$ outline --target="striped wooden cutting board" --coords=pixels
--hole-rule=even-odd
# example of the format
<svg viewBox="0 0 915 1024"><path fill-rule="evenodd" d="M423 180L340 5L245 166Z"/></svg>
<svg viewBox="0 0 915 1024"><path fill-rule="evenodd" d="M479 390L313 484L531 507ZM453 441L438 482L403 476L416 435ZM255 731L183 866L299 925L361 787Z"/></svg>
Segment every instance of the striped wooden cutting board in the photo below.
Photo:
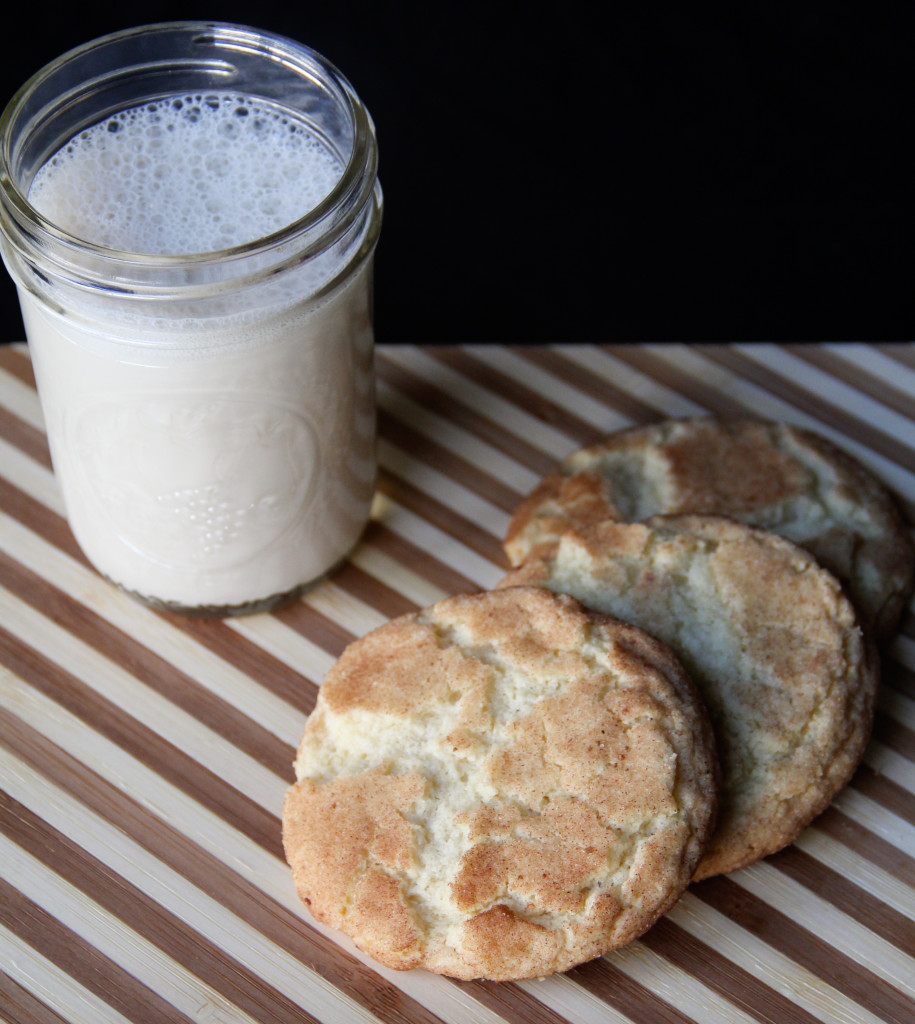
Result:
<svg viewBox="0 0 915 1024"><path fill-rule="evenodd" d="M831 1024L915 1021L915 620L910 611L886 662L874 738L854 781L792 847L751 868L694 886L661 922L630 947L555 978L518 984L460 983L419 972L398 974L379 967L308 917L296 899L280 845L279 813L297 741L325 671L347 643L390 617L455 592L489 587L503 575L500 538L515 504L566 452L615 428L668 415L751 413L814 427L859 457L895 489L915 522L915 345L724 346L386 347L378 349L381 475L373 523L348 564L330 581L276 614L213 623L154 613L111 588L87 566L68 531L50 465L26 347L0 347L0 1017L13 1022L323 1022L593 1024L597 1022Z"/></svg>

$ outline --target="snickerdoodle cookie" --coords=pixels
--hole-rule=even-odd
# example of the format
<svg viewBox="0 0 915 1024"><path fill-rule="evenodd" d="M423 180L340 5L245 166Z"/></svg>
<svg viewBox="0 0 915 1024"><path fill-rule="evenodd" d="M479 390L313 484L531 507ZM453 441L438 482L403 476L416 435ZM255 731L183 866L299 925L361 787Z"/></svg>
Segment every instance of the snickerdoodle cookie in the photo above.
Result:
<svg viewBox="0 0 915 1024"><path fill-rule="evenodd" d="M634 523L655 514L707 514L727 516L770 530L806 548L846 586L864 622L880 640L891 636L911 590L915 571L915 552L908 532L888 491L868 470L824 438L795 426L748 419L697 418L665 421L615 433L600 442L574 452L520 504L510 524L504 546L512 565L518 565L536 545L556 539L566 527L587 525L610 519Z"/></svg>
<svg viewBox="0 0 915 1024"><path fill-rule="evenodd" d="M419 967L460 978L519 979L565 970L635 938L675 901L691 878L712 828L717 799L717 764L704 705L676 658L665 646L645 633L541 588L516 588L448 598L423 611L397 618L351 644L328 674L305 729L284 808L284 844L299 894L317 919L343 931L377 960L396 969Z"/></svg>
<svg viewBox="0 0 915 1024"><path fill-rule="evenodd" d="M559 541L544 545L502 582L504 586L537 585L574 596L586 605L640 626L671 646L704 696L713 722L723 774L718 826L694 876L698 879L742 867L789 844L847 781L863 754L870 731L878 676L876 659L850 602L835 579L801 548L769 532L718 516L657 516L637 525L606 521L594 527L566 531Z"/></svg>

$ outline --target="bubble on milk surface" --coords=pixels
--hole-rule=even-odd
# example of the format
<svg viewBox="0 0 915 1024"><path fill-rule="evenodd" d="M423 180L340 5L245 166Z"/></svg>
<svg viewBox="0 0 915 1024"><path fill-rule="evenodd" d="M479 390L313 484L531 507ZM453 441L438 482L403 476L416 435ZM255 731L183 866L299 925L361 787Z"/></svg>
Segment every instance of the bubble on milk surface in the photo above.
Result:
<svg viewBox="0 0 915 1024"><path fill-rule="evenodd" d="M247 243L282 229L315 208L332 190L344 170L338 157L305 123L285 111L249 97L222 93L200 93L168 98L118 112L75 136L38 171L29 193L30 202L46 218L73 235L98 245L145 254L183 254L213 251Z"/></svg>

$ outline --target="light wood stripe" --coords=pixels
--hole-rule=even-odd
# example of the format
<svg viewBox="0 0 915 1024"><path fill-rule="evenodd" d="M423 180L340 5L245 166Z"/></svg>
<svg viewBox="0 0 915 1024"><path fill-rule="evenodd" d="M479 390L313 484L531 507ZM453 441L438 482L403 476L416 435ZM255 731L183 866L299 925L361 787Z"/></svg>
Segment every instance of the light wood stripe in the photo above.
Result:
<svg viewBox="0 0 915 1024"><path fill-rule="evenodd" d="M796 923L792 916L764 902L742 884L729 878L715 878L695 886L696 894L716 910L745 928L851 1000L879 1016L883 1014L891 1021L896 1017L902 1020L911 1007L910 999L832 944L839 936L823 928L811 931Z"/></svg>
<svg viewBox="0 0 915 1024"><path fill-rule="evenodd" d="M802 372L804 361L791 358L789 352L771 346L727 349L710 346L701 346L696 349L705 357L758 384L803 412L830 426L903 467L911 468L911 449L905 442L906 435L915 429L912 423L887 410L882 418L886 424L883 428L874 425L872 419L882 407L876 402L870 403L862 393L849 394L849 389L826 374L809 375L804 386ZM850 414L847 409L853 403L860 412ZM830 380L836 385L829 389ZM831 393L823 395L827 387Z"/></svg>
<svg viewBox="0 0 915 1024"><path fill-rule="evenodd" d="M173 1004L170 997L175 998L173 986L166 967L160 973L159 988L168 994L164 996L134 977L130 970L99 949L105 942L81 938L79 933L61 921L64 916L70 916L65 893L59 893L58 909L53 915L5 880L0 879L0 923L12 930L40 953L65 968L83 986L124 1015L135 1020L143 1019L155 1024L191 1024L194 1017ZM198 1006L208 1004L202 993L194 999ZM12 869L10 853L6 850L5 870ZM138 943L126 943L125 947L133 951Z"/></svg>
<svg viewBox="0 0 915 1024"><path fill-rule="evenodd" d="M132 785L109 784L98 770L97 748L106 746L96 739L80 745L76 730L62 720L61 736L76 743L84 757L79 760L53 743L36 728L48 710L39 700L32 715L35 724L13 720L0 708L0 746L6 745L35 774L42 775L81 802L206 893L213 894L224 906L255 926L293 956L317 971L325 980L367 1007L377 1008L382 1019L433 1024L436 1017L367 968L321 933L303 922L289 884L288 872L276 857L265 860L258 849L247 847L241 838L215 818L198 827L207 812L153 778L152 785L142 785L144 769L102 748L101 765L119 763L120 771L107 774L134 781ZM132 792L146 792L165 817L152 816L151 810L132 799ZM440 1019L454 1019L447 1011ZM438 997L447 1010L447 998ZM32 781L29 792L39 789Z"/></svg>
<svg viewBox="0 0 915 1024"><path fill-rule="evenodd" d="M279 841L279 813L296 745L325 673L349 642L381 623L446 596L492 586L503 574L502 533L517 502L570 451L622 425L706 412L779 416L818 429L870 465L899 492L908 515L915 510L915 348L911 345L672 345L381 348L378 353L381 475L371 523L360 546L335 576L273 614L219 622L152 611L112 588L88 565L69 531L53 474L27 349L0 345L0 1011L18 1024L174 1021L385 1024L904 1024L915 1019L915 609L909 608L899 637L887 653L872 742L850 784L792 846L749 869L693 887L655 928L624 949L550 980L502 985L388 971L310 917L295 895Z"/></svg>
<svg viewBox="0 0 915 1024"><path fill-rule="evenodd" d="M873 371L874 352L866 346L846 346L833 349L819 346L791 345L784 348L794 356L821 369L825 374L836 379L865 394L877 404L893 410L915 421L915 400L912 393L899 389L892 377L888 378ZM897 366L896 379L905 372Z"/></svg>
<svg viewBox="0 0 915 1024"><path fill-rule="evenodd" d="M481 438L477 434L444 417L439 407L428 408L380 378L377 385L380 408L403 426L407 426L440 449L455 453L461 460L463 472L485 470L485 477L497 485L504 485L514 499L530 490L538 481L540 474L528 468L519 456L517 439L505 437L498 447Z"/></svg>
<svg viewBox="0 0 915 1024"><path fill-rule="evenodd" d="M92 857L62 834L46 825L20 805L0 806L0 829L48 870L42 874L36 873L36 881L45 885L64 884L88 906L97 907L123 935L129 927L131 933L128 945L142 944L150 959L166 954L171 962L193 963L193 976L206 987L187 1008L192 1012L197 1000L223 1006L224 1011L240 1019L252 1020L266 1016L291 1024L303 1019L303 1010L275 989L267 987L252 969L252 965L229 955L198 931L189 927L176 915L165 910L162 904ZM42 862L41 853L50 858L53 849L52 864ZM48 883L54 871L63 881ZM320 1019L304 1013L304 1022ZM256 960L250 947L246 952L250 961ZM236 922L235 932L243 930L242 923ZM346 1008L336 1007L342 1018ZM225 938L234 933L226 929ZM352 1021L360 1018L350 1014Z"/></svg>
<svg viewBox="0 0 915 1024"><path fill-rule="evenodd" d="M378 366L380 378L405 395L418 407L432 408L460 428L477 437L494 450L507 454L533 474L542 475L550 471L554 463L553 457L528 442L521 431L512 434L495 420L483 414L476 408L461 401L462 394L456 395L420 376L393 358L392 351L380 355Z"/></svg>
<svg viewBox="0 0 915 1024"><path fill-rule="evenodd" d="M906 851L907 842L902 838L897 844L890 842L841 810L834 804L815 821L814 831L823 832L861 856L865 863L873 865L910 887L915 888L915 843Z"/></svg>
<svg viewBox="0 0 915 1024"><path fill-rule="evenodd" d="M0 1002L10 1020L18 1024L60 1024L63 1020L69 1024L125 1024L128 1019L76 981L73 977L42 955L32 946L0 925L0 960L15 978L1 971Z"/></svg>
<svg viewBox="0 0 915 1024"><path fill-rule="evenodd" d="M413 346L389 347L382 353L381 360L391 362L400 368L406 368L419 379L425 392L434 394L437 400L443 395L462 409L470 410L473 417L469 423L496 424L497 436L503 437L508 446L505 450L511 453L517 448L520 457L537 451L540 458L562 458L575 441L530 410L509 402L501 392L490 390L455 369L441 358L442 350L438 348L419 349ZM524 461L536 470L536 466Z"/></svg>
<svg viewBox="0 0 915 1024"><path fill-rule="evenodd" d="M521 384L510 374L490 365L485 359L485 351L482 347L475 350L443 347L430 349L430 353L438 360L488 391L501 396L516 406L529 412L544 423L557 429L579 444L587 444L597 440L602 432L592 422L569 410L556 400L547 397Z"/></svg>

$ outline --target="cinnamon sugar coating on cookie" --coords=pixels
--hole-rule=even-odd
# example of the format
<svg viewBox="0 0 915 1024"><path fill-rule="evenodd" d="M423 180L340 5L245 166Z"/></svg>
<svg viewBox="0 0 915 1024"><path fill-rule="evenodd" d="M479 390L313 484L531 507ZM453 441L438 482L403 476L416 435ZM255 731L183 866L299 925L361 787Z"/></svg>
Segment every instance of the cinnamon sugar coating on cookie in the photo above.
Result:
<svg viewBox="0 0 915 1024"><path fill-rule="evenodd" d="M619 432L569 455L558 472L545 478L519 505L506 533L505 549L512 565L519 565L538 545L555 541L567 527L590 526L608 519L634 523L656 514L706 514L728 516L772 531L806 548L847 587L865 625L873 628L878 638L886 639L893 633L915 580L915 550L901 515L888 491L866 468L824 438L795 426L748 419L672 419Z"/></svg>
<svg viewBox="0 0 915 1024"><path fill-rule="evenodd" d="M638 524L606 521L594 527L567 531L558 542L544 546L504 579L503 586L536 585L572 595L589 606L637 624L663 640L678 654L706 700L716 733L723 774L723 789L717 829L696 872L696 879L733 870L784 847L829 803L859 763L869 736L878 681L877 660L852 607L835 578L802 549L766 531L716 516L658 516Z"/></svg>
<svg viewBox="0 0 915 1024"><path fill-rule="evenodd" d="M521 588L446 599L424 611L396 619L351 645L328 675L303 736L284 810L284 843L299 894L317 918L349 934L360 947L391 968L421 967L460 978L519 979L564 970L635 938L678 898L696 866L712 827L717 803L717 767L710 725L694 686L668 648L644 633L540 588Z"/></svg>

